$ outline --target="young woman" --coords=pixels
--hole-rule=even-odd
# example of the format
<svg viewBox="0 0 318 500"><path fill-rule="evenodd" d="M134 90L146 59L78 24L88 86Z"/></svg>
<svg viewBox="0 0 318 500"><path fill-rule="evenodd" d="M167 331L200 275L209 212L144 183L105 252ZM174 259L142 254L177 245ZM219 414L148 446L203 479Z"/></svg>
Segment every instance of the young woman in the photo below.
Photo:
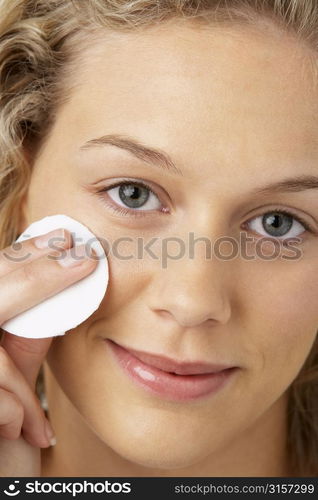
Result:
<svg viewBox="0 0 318 500"><path fill-rule="evenodd" d="M98 310L79 326L60 337L32 341L3 332L0 355L0 469L2 476L316 476L318 471L318 357L317 352L318 300L317 54L318 7L314 0L247 0L237 1L137 0L123 2L119 0L2 0L0 7L0 111L1 197L0 324L91 273L96 262L88 257L75 266L47 258L53 251L33 238L17 249L11 244L30 223L49 215L64 213L88 226L97 237L116 244L117 251L108 255L110 276L108 289ZM36 380L42 371L50 425L35 393ZM26 262L8 258L27 251L30 255ZM69 232L63 233L65 250L72 245ZM212 242L212 255L207 255L206 242ZM134 252L141 240L144 255ZM191 233L197 241L191 248Z"/></svg>

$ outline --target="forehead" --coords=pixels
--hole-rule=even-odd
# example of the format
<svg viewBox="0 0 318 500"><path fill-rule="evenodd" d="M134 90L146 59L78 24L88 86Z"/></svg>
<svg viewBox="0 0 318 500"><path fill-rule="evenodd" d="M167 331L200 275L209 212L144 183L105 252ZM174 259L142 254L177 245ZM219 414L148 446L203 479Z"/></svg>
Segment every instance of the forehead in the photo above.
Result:
<svg viewBox="0 0 318 500"><path fill-rule="evenodd" d="M275 154L278 160L281 153L285 159L290 155L304 157L316 150L317 130L316 116L317 96L313 59L309 50L291 37L274 30L268 33L254 29L214 26L195 28L172 23L136 33L101 33L82 54L72 73L72 80L76 85L61 115L67 122L72 114L71 124L82 141L106 133L123 133L138 137L152 145L156 138L156 146L189 157L199 152L202 161L205 154L221 163L235 155ZM224 151L224 140L228 147Z"/></svg>

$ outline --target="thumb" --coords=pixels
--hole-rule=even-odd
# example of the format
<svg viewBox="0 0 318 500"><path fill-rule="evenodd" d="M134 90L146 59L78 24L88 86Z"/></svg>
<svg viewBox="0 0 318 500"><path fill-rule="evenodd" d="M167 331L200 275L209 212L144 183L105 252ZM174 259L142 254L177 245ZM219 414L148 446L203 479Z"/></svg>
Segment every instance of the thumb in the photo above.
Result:
<svg viewBox="0 0 318 500"><path fill-rule="evenodd" d="M35 388L36 380L42 363L47 353L53 338L31 339L14 335L2 330L3 336L2 335L1 345L6 351L17 367L22 373L32 389L33 391Z"/></svg>

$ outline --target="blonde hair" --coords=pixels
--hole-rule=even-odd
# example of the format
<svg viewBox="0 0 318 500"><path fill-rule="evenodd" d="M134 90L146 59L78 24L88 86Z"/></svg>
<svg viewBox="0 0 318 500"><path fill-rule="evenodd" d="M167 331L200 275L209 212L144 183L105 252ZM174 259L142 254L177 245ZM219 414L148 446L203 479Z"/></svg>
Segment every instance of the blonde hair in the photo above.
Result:
<svg viewBox="0 0 318 500"><path fill-rule="evenodd" d="M204 24L219 23L254 27L265 21L269 25L292 35L315 52L318 39L318 3L313 0L123 0L0 0L0 249L14 242L18 234L21 206L31 175L31 162L27 161L24 152L24 144L40 145L47 135L59 105L67 96L67 86L61 87L61 82L66 80L67 68L71 65L75 53L79 54L81 45L76 43L82 34L96 32L103 27L116 31L141 30L165 22L177 20ZM293 475L315 477L318 470L318 342L317 337L311 352L296 379L289 388L288 431L287 447L293 470Z"/></svg>

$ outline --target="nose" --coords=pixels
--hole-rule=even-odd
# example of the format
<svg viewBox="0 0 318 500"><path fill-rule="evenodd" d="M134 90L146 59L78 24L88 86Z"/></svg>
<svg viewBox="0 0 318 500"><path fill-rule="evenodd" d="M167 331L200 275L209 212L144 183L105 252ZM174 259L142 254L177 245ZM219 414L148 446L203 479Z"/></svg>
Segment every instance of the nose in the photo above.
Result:
<svg viewBox="0 0 318 500"><path fill-rule="evenodd" d="M231 317L230 292L226 284L230 275L230 262L215 262L201 259L172 261L169 267L160 271L160 276L156 276L154 283L156 290L153 296L151 309L160 316L174 320L182 327L196 327L203 324L226 324Z"/></svg>

